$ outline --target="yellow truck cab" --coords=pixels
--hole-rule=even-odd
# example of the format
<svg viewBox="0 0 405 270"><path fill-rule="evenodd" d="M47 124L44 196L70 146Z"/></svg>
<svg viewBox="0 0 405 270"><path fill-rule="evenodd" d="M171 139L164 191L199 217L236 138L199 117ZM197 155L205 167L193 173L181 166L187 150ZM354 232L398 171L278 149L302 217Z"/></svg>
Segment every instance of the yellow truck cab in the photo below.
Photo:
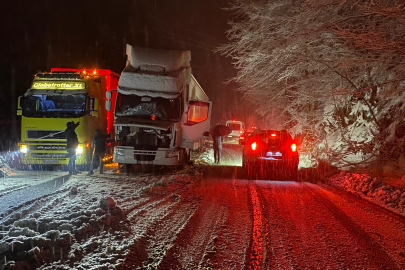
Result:
<svg viewBox="0 0 405 270"><path fill-rule="evenodd" d="M92 143L96 128L106 133L113 133L113 116L106 112L104 99L106 91L116 89L119 75L109 70L69 69L52 69L51 73L36 73L30 89L22 96L18 98L17 114L21 116L21 137L20 148L22 165L67 165L69 160L66 148L66 138L65 131L67 122L81 122L76 131L79 142L76 152L77 156L76 165L82 165L83 169L91 162Z"/></svg>

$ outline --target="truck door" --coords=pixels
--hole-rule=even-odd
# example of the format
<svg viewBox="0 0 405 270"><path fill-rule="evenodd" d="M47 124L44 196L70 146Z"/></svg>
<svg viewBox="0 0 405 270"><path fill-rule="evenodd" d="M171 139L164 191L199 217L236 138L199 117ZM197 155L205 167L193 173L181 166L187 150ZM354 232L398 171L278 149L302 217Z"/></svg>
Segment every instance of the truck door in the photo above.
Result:
<svg viewBox="0 0 405 270"><path fill-rule="evenodd" d="M186 105L182 118L181 123L181 138L181 142L180 147L189 149L193 148L194 143L199 141L201 139L209 137L210 123L212 104L210 101L189 100Z"/></svg>

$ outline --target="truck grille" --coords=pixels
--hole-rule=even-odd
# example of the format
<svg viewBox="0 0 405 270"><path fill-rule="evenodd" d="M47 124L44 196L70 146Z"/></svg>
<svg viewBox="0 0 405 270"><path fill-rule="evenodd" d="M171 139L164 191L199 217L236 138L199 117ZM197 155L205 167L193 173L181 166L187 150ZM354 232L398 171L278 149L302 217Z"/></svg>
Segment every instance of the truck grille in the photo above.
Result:
<svg viewBox="0 0 405 270"><path fill-rule="evenodd" d="M66 149L66 145L30 145L30 150L54 150L52 151L59 150L64 150Z"/></svg>
<svg viewBox="0 0 405 270"><path fill-rule="evenodd" d="M66 140L66 136L64 131L62 130L28 130L27 133L27 138L30 139L38 139L43 138L44 140L48 139L62 139Z"/></svg>
<svg viewBox="0 0 405 270"><path fill-rule="evenodd" d="M141 133L143 134L139 134L136 136L135 149L138 150L149 150L156 151L158 148L158 137L155 135L157 134Z"/></svg>
<svg viewBox="0 0 405 270"><path fill-rule="evenodd" d="M69 153L32 153L31 156L35 158L42 159L40 158L47 159L65 159L69 157L68 154Z"/></svg>

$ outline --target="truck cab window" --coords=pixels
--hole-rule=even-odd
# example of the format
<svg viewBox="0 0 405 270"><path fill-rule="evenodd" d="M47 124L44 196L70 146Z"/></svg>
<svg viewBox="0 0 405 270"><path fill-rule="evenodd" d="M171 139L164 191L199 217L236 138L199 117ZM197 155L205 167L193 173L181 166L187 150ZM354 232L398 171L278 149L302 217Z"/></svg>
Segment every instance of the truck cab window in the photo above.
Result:
<svg viewBox="0 0 405 270"><path fill-rule="evenodd" d="M118 94L117 99L116 116L127 116L143 118L150 118L153 114L157 120L176 121L180 119L181 115L181 100L180 96L176 98L172 99L168 99L157 97L142 97L135 95L128 95Z"/></svg>
<svg viewBox="0 0 405 270"><path fill-rule="evenodd" d="M85 111L85 102L86 98L85 95L79 94L75 95L30 95L26 96L23 108L23 115L27 117L36 117L40 118L47 117L59 117L64 118L75 117L79 117L83 115Z"/></svg>

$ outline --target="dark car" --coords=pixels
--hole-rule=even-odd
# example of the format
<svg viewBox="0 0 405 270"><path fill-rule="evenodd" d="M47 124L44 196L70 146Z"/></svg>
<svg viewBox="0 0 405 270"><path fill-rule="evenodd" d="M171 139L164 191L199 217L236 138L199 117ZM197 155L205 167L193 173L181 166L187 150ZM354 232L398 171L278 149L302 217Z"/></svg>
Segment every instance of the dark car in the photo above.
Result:
<svg viewBox="0 0 405 270"><path fill-rule="evenodd" d="M239 144L242 145L243 145L243 144L247 139L257 128L256 127L252 127L248 129L241 135L240 134L239 140Z"/></svg>
<svg viewBox="0 0 405 270"><path fill-rule="evenodd" d="M286 130L255 130L242 144L244 145L243 150L242 165L249 178L255 177L259 175L266 179L279 174L293 180L297 180L299 157L296 143L291 136Z"/></svg>

